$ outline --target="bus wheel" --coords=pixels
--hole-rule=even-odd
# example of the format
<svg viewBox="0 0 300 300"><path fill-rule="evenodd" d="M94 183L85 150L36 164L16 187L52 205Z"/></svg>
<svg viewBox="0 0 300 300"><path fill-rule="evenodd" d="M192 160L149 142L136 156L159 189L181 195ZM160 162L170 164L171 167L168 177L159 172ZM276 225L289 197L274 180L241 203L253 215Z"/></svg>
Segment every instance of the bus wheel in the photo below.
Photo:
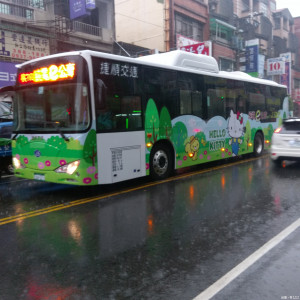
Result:
<svg viewBox="0 0 300 300"><path fill-rule="evenodd" d="M263 135L259 132L257 133L256 134L254 140L254 150L253 152L256 157L261 155L264 149L264 142Z"/></svg>
<svg viewBox="0 0 300 300"><path fill-rule="evenodd" d="M159 180L167 178L171 173L172 171L173 165L171 153L170 148L163 144L159 144L152 149L150 156L150 176L155 180Z"/></svg>

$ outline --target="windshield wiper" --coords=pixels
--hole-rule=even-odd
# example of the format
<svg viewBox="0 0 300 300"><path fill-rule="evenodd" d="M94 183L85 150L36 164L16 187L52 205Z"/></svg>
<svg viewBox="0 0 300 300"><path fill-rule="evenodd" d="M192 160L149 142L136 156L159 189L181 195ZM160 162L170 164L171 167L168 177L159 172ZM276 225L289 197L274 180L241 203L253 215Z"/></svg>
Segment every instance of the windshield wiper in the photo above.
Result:
<svg viewBox="0 0 300 300"><path fill-rule="evenodd" d="M60 122L56 121L45 121L45 124L49 124L54 125L54 127L65 141L68 142L69 140L69 138L64 135L66 134L64 134L59 126L60 124Z"/></svg>
<svg viewBox="0 0 300 300"><path fill-rule="evenodd" d="M12 138L12 140L15 140L19 133L18 133L14 134L14 136Z"/></svg>

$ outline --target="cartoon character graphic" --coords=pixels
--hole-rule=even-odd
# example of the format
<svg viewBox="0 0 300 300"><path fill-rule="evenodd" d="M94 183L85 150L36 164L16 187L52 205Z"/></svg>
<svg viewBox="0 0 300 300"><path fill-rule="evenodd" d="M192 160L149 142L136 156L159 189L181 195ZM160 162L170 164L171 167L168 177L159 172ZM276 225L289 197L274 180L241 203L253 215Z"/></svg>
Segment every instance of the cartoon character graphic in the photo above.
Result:
<svg viewBox="0 0 300 300"><path fill-rule="evenodd" d="M244 135L243 119L242 115L239 111L235 114L231 109L230 113L230 117L228 119L228 132L231 138L228 144L232 146L232 156L237 156L239 151L240 144L243 142L241 138Z"/></svg>
<svg viewBox="0 0 300 300"><path fill-rule="evenodd" d="M189 154L187 155L193 159L191 160L197 160L198 156L197 155L199 150L200 144L198 138L194 136L191 136L185 146L185 152Z"/></svg>

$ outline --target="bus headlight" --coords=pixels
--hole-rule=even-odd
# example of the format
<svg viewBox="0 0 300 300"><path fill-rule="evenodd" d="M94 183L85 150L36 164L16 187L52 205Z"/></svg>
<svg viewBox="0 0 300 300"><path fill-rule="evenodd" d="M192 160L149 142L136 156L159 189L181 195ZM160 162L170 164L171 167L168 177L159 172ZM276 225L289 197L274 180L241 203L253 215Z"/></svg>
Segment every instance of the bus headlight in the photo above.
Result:
<svg viewBox="0 0 300 300"><path fill-rule="evenodd" d="M55 172L60 173L66 173L70 175L74 173L78 167L80 163L80 160L78 160L73 162L72 162L68 164L66 164L56 169Z"/></svg>
<svg viewBox="0 0 300 300"><path fill-rule="evenodd" d="M19 160L17 157L13 157L12 161L13 163L14 168L17 169L21 169L25 168L25 166L21 164L20 158Z"/></svg>

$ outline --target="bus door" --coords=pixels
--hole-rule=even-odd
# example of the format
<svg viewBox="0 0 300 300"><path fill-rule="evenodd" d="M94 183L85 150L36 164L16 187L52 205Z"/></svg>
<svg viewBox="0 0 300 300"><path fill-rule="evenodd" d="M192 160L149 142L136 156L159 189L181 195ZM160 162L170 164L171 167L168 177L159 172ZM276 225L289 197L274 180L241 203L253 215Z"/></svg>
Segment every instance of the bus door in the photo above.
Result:
<svg viewBox="0 0 300 300"><path fill-rule="evenodd" d="M95 88L95 108L96 118L97 140L98 178L98 183L111 183L139 177L146 175L145 152L145 133L142 126L141 95L137 89L137 78L129 76L130 72L123 76L112 75L112 68L118 68L119 72L124 67L122 63L105 62L108 71L97 78L95 73L94 90ZM130 70L131 66L125 66ZM110 75L103 76L107 73Z"/></svg>

